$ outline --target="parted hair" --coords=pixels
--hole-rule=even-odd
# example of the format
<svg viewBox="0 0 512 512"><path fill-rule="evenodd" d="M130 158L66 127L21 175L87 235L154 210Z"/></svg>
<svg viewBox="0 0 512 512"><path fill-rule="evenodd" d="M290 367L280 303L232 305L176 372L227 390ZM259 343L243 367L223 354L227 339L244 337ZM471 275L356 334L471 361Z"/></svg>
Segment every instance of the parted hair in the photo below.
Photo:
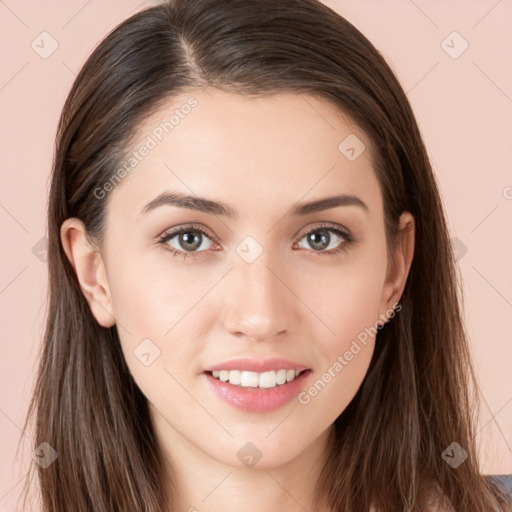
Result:
<svg viewBox="0 0 512 512"><path fill-rule="evenodd" d="M148 402L132 378L122 354L116 326L104 328L96 322L62 246L59 229L66 218L77 217L83 221L90 239L100 242L104 234L107 200L98 200L94 193L118 167L142 123L164 103L183 91L207 87L252 97L282 93L312 94L327 100L352 119L371 140L373 167L382 191L388 249L394 247L400 213L408 210L415 217L416 238L413 262L401 300L401 311L378 331L371 365L355 397L335 421L329 454L317 486L317 496L337 512L348 511L408 512L425 510L431 496L443 497L455 512L505 510L510 501L479 469L479 457L475 440L479 393L463 321L460 277L452 250L440 193L421 135L406 94L387 62L369 40L347 20L317 0L172 0L141 10L121 23L98 44L77 75L61 113L56 138L47 215L49 285L44 337L38 363L39 368L24 430L34 423L33 448L47 441L59 454L47 469L33 463L26 487L37 484L43 512L174 512L176 493L172 475L166 472L149 413ZM456 470L444 461L442 452L455 441L469 454Z"/></svg>

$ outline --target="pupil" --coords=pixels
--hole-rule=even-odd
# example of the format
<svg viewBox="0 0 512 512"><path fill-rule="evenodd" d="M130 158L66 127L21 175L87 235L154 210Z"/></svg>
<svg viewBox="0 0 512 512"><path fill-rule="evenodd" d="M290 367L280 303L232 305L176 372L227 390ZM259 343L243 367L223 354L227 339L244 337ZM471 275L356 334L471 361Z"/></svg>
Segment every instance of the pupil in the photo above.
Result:
<svg viewBox="0 0 512 512"><path fill-rule="evenodd" d="M311 245L314 249L325 249L329 244L330 237L327 230L322 230L324 231L319 231L315 233L311 233L309 236L309 240Z"/></svg>
<svg viewBox="0 0 512 512"><path fill-rule="evenodd" d="M180 243L185 244L184 248L187 248L186 245L189 244L189 248L193 249L197 249L201 244L200 235L196 234L194 234L191 232L186 232L181 234L181 238Z"/></svg>

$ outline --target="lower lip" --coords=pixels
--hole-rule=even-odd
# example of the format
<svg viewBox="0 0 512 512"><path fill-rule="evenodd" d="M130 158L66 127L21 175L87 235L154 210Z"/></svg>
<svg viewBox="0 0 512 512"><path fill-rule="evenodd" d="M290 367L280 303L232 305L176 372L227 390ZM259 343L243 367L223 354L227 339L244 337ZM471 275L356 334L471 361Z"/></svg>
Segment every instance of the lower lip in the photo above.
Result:
<svg viewBox="0 0 512 512"><path fill-rule="evenodd" d="M306 370L293 380L285 384L279 385L273 388L264 388L244 387L233 385L228 382L223 382L215 378L208 372L203 374L208 384L216 394L220 398L229 404L239 409L254 412L266 412L275 410L283 406L295 398L300 392L308 375L311 373L311 370Z"/></svg>

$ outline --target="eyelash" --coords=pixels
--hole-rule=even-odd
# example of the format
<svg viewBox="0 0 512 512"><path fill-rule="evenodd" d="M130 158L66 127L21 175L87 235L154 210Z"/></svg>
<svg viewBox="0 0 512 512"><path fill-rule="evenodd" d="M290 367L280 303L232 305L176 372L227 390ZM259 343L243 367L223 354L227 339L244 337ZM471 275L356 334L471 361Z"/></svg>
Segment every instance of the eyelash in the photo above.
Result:
<svg viewBox="0 0 512 512"><path fill-rule="evenodd" d="M298 242L308 235L317 231L326 230L332 232L340 236L345 240L336 249L328 251L310 251L320 255L335 256L343 251L347 251L351 246L357 242L357 238L337 225L333 224L325 223L303 233L299 237ZM166 243L175 236L185 232L201 233L210 239L212 239L208 232L201 227L192 224L192 225L185 226L167 231L160 235L157 242L165 247L175 257L181 257L184 259L206 251L185 251L177 250Z"/></svg>

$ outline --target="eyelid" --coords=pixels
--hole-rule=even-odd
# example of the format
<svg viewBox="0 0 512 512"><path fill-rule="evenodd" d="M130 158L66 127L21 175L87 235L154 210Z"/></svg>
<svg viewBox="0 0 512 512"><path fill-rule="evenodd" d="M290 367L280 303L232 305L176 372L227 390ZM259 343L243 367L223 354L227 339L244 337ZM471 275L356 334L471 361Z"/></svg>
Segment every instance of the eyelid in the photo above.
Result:
<svg viewBox="0 0 512 512"><path fill-rule="evenodd" d="M215 238L209 229L199 224L192 223L190 224L185 224L177 226L173 228L169 228L167 229L159 235L158 235L157 239L160 240L168 236L173 236L182 232L188 231L198 231L206 235L213 240L215 240Z"/></svg>
<svg viewBox="0 0 512 512"><path fill-rule="evenodd" d="M207 250L197 251L186 251L177 249L169 245L167 242L176 236L183 232L192 231L200 232L208 238L215 244L218 244L207 228L196 224L192 223L187 225L183 225L165 230L162 234L157 237L157 245L162 246L166 250L170 252L173 258L181 258L184 260L191 258L195 259L199 258L208 257Z"/></svg>
<svg viewBox="0 0 512 512"><path fill-rule="evenodd" d="M305 236L313 232L323 229L331 230L335 232L340 233L344 240L338 248L330 251L309 251L321 255L331 255L336 253L353 244L357 239L350 231L341 225L328 222L319 221L312 226L301 231L296 241L293 246L295 247ZM191 223L168 229L158 236L158 243L163 245L175 236L187 231L197 231L207 236L215 244L220 245L216 239L207 228L199 224ZM203 253L208 252L207 250L197 251L182 251L169 246L167 250L171 251L174 255L179 255L184 257L193 256Z"/></svg>
<svg viewBox="0 0 512 512"><path fill-rule="evenodd" d="M298 242L306 235L313 232L323 229L330 229L342 233L345 239L355 239L351 233L348 229L341 225L328 222L324 222L320 221L320 224L316 223L311 227L303 230L298 238Z"/></svg>

